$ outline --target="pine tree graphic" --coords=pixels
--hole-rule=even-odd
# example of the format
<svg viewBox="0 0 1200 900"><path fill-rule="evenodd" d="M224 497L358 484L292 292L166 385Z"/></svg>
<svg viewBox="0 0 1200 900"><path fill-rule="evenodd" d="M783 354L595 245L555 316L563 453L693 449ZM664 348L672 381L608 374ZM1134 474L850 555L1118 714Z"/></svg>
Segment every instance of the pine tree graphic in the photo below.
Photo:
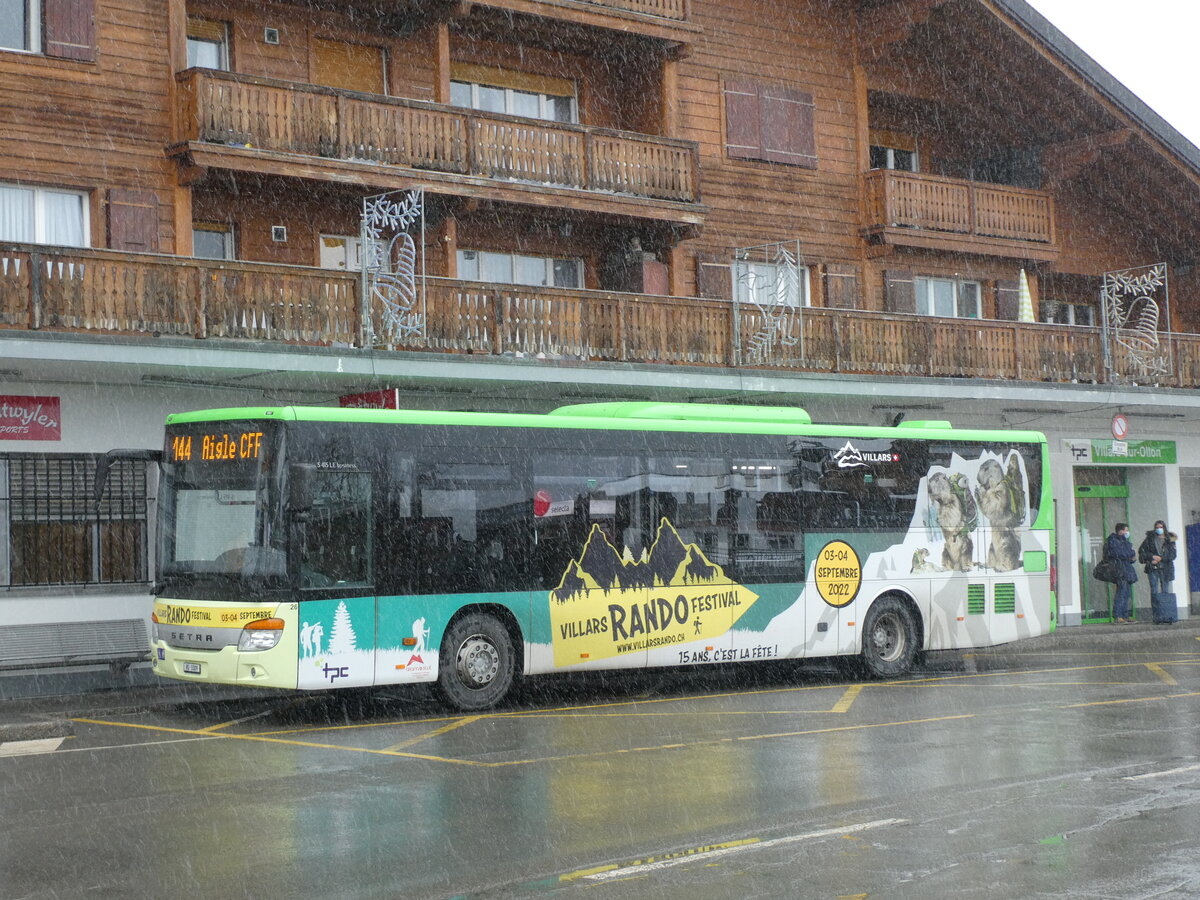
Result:
<svg viewBox="0 0 1200 900"><path fill-rule="evenodd" d="M328 646L328 653L333 654L352 652L356 649L356 640L349 612L344 601L341 601L335 613L333 624Z"/></svg>

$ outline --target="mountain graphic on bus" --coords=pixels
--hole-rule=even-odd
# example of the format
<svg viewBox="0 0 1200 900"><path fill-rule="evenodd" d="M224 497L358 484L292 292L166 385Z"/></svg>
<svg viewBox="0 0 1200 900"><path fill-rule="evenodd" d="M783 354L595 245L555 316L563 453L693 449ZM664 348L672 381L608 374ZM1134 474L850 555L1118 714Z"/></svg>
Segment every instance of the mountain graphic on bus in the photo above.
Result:
<svg viewBox="0 0 1200 900"><path fill-rule="evenodd" d="M708 584L729 581L721 567L709 561L697 545L684 542L667 519L663 518L660 523L653 544L640 560L634 560L627 549L623 556L612 543L599 525L594 523L579 558L570 562L557 588L550 593L557 603L565 603L594 590L611 591L633 590L676 585Z"/></svg>

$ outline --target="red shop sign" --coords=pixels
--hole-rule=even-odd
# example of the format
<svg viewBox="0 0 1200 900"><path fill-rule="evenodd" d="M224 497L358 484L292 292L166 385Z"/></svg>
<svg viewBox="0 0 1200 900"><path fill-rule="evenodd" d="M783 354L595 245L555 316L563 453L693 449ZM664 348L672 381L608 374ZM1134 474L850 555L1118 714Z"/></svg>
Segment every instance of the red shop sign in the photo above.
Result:
<svg viewBox="0 0 1200 900"><path fill-rule="evenodd" d="M61 441L60 397L0 395L0 441L12 440Z"/></svg>
<svg viewBox="0 0 1200 900"><path fill-rule="evenodd" d="M339 396L339 406L346 408L362 408L399 409L399 389L387 389Z"/></svg>

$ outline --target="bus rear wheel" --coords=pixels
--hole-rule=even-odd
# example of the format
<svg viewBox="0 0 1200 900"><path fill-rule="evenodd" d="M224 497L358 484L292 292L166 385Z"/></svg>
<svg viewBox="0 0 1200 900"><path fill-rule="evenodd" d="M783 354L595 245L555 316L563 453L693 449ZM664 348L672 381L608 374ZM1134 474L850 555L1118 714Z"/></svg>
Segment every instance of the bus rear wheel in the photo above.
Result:
<svg viewBox="0 0 1200 900"><path fill-rule="evenodd" d="M861 660L863 668L871 675L878 678L898 677L910 671L919 651L917 626L911 610L905 603L896 597L886 596L877 600L871 607L864 621Z"/></svg>
<svg viewBox="0 0 1200 900"><path fill-rule="evenodd" d="M440 650L438 688L447 701L462 710L480 710L490 708L502 700L511 688L515 677L515 656L512 638L503 623L489 613L471 613L455 621L444 636Z"/></svg>

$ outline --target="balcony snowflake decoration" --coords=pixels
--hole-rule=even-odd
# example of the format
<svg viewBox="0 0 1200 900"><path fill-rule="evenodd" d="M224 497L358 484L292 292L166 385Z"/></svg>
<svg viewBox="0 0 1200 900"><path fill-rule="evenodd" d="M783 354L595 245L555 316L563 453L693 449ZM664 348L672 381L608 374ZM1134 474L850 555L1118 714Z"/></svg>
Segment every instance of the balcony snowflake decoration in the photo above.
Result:
<svg viewBox="0 0 1200 900"><path fill-rule="evenodd" d="M367 345L384 344L391 346L401 345L424 335L426 319L424 309L424 221L423 192L420 188L409 191L388 193L364 198L360 228L363 262L362 283L364 336ZM421 256L420 275L418 280L418 245L412 233L415 229L420 239ZM381 331L377 334L374 326L377 309Z"/></svg>
<svg viewBox="0 0 1200 900"><path fill-rule="evenodd" d="M1102 291L1102 304L1105 330L1110 356L1109 363L1113 373L1134 379L1151 377L1167 373L1171 368L1169 344L1160 339L1160 328L1170 332L1167 268L1164 263L1105 273Z"/></svg>
<svg viewBox="0 0 1200 900"><path fill-rule="evenodd" d="M737 324L740 333L743 326L747 327L744 345L749 363L763 363L780 356L789 357L788 348L799 347L798 355L803 358L801 311L804 300L799 241L791 241L738 249L734 255L734 299Z"/></svg>

